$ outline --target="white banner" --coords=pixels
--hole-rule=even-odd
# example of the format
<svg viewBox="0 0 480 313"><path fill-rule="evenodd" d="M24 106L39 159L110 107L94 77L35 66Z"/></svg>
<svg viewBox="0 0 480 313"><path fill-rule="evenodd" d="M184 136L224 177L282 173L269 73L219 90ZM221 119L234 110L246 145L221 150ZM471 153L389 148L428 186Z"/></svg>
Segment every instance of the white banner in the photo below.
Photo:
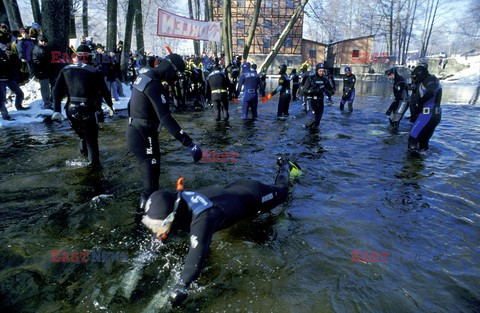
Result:
<svg viewBox="0 0 480 313"><path fill-rule="evenodd" d="M158 12L157 35L160 36L197 40L212 41L220 42L221 34L221 22L208 22L191 19L170 13L159 9Z"/></svg>

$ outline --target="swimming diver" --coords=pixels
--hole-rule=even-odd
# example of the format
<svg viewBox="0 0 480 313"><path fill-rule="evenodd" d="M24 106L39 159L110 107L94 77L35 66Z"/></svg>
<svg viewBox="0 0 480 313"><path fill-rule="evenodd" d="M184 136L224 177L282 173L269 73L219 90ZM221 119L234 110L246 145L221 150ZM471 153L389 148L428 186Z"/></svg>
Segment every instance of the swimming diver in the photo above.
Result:
<svg viewBox="0 0 480 313"><path fill-rule="evenodd" d="M268 211L287 201L289 181L302 174L301 167L285 158L278 158L278 170L274 185L267 185L255 180L238 180L224 187L216 185L201 188L196 191L183 191L183 177L177 183L177 193L165 191L157 191L152 194L146 203L145 212L142 223L155 234L158 239L165 241L170 233L185 230L189 232L190 246L179 281L169 293L169 299L173 307L177 306L187 298L189 285L198 278L208 253L213 234L218 231L232 226L245 218L254 216L259 213Z"/></svg>

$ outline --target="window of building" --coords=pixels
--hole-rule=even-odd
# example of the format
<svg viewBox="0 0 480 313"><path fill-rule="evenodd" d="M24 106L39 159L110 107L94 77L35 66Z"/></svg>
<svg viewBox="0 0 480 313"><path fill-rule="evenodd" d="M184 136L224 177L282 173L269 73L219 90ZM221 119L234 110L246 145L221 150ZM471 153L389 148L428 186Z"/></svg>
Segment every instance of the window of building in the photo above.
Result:
<svg viewBox="0 0 480 313"><path fill-rule="evenodd" d="M315 48L310 48L309 53L309 58L316 58L316 52L317 52Z"/></svg>
<svg viewBox="0 0 480 313"><path fill-rule="evenodd" d="M286 8L289 9L293 9L294 7L294 0L287 0L286 3Z"/></svg>
<svg viewBox="0 0 480 313"><path fill-rule="evenodd" d="M287 67L292 67L293 65L293 60L289 59L287 59Z"/></svg>
<svg viewBox="0 0 480 313"><path fill-rule="evenodd" d="M217 2L217 4L220 8L223 7L223 0L216 0Z"/></svg>
<svg viewBox="0 0 480 313"><path fill-rule="evenodd" d="M286 38L284 42L284 47L287 48L291 48L293 44L293 42L292 38Z"/></svg>
<svg viewBox="0 0 480 313"><path fill-rule="evenodd" d="M271 43L270 39L266 38L264 38L263 43L263 47L267 49L269 49L271 47Z"/></svg>
<svg viewBox="0 0 480 313"><path fill-rule="evenodd" d="M359 58L360 54L360 51L358 49L354 49L352 52L352 58Z"/></svg>
<svg viewBox="0 0 480 313"><path fill-rule="evenodd" d="M271 8L273 7L272 2L272 0L265 0L265 7L267 8Z"/></svg>
<svg viewBox="0 0 480 313"><path fill-rule="evenodd" d="M237 42L237 46L238 44L239 48L243 49L245 44L245 40L243 39L238 39Z"/></svg>
<svg viewBox="0 0 480 313"><path fill-rule="evenodd" d="M245 26L245 21L243 20L237 20L236 23L236 28L240 30L244 30Z"/></svg>
<svg viewBox="0 0 480 313"><path fill-rule="evenodd" d="M237 0L237 7L245 7L245 0Z"/></svg>
<svg viewBox="0 0 480 313"><path fill-rule="evenodd" d="M270 20L264 20L264 27L268 29L271 29L272 27L272 21Z"/></svg>

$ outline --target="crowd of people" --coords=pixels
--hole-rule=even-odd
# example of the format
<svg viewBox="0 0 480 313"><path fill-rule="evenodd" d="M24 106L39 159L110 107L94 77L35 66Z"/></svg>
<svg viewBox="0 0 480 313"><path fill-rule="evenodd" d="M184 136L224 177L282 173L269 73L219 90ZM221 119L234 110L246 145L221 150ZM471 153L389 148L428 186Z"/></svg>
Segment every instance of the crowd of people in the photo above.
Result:
<svg viewBox="0 0 480 313"><path fill-rule="evenodd" d="M171 302L176 306L186 298L188 286L198 277L209 248L213 233L228 227L248 216L271 209L286 200L290 175L302 172L297 163L281 158L278 163L278 174L272 186L252 180L235 182L223 188L214 186L195 191L184 191L182 183L177 186L177 193L159 191L160 167L160 150L157 130L163 127L191 153L194 163L202 159L202 150L172 116L171 111L184 109L188 99L193 100L194 108L214 107L216 121L229 119L229 101L236 103L242 94L242 119L258 118L258 101L265 103L278 93L277 118L284 119L288 116L291 101L302 101L307 119L305 129L318 128L323 114L325 98L331 103L337 88L332 71L326 69L323 63L317 63L311 73L308 62L301 65L299 73L293 68L289 75L285 64L279 65L278 82L276 88L267 93L265 68L257 72L257 65L236 56L231 64L225 64L223 56L193 56L186 58L169 51L166 57L142 56L132 53L129 57L129 69L132 89L128 109L128 125L126 129L126 144L138 160L143 186L137 212L144 225L160 239L165 240L172 229L186 229L190 231L191 245L180 280L171 293ZM0 41L2 48L0 55L0 95L2 118L11 119L5 107L7 85L16 95L16 109L22 110L23 93L18 85L34 77L40 82L43 107L53 109L52 121L63 121L61 102L66 98L65 110L67 119L80 139L80 150L94 167L100 166L98 142L98 123L103 121L102 99L106 104L109 114L113 114L114 101L123 95L120 65L124 44L120 42L114 50L106 51L102 45L82 37L79 46L72 50L72 63L65 66L57 73L52 71L48 40L38 25L12 33L5 25L0 25ZM385 112L395 130L409 107L412 124L407 148L414 153L428 149L428 142L441 118L441 86L437 78L429 73L426 65L419 65L411 73L413 84L407 84L407 80L400 75L397 68L390 68L385 74L393 81L394 101ZM343 111L346 103L349 114L353 111L356 77L347 65L338 109Z"/></svg>

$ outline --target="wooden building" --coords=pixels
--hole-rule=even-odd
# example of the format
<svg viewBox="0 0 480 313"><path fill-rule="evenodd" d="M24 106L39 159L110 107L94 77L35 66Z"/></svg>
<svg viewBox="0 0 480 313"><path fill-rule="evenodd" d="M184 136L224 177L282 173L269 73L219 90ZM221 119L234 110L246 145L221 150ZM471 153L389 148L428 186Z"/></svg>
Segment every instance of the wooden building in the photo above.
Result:
<svg viewBox="0 0 480 313"><path fill-rule="evenodd" d="M250 50L250 54L268 54L271 50L278 39L280 34L288 23L295 10L300 4L302 0L263 0L261 4L261 9L253 41ZM248 32L254 13L256 0L232 0L232 33L233 53L242 55L245 42L247 40ZM303 13L302 13L288 36L278 54L301 54L301 46L303 30ZM223 0L214 0L214 21L222 21L223 7Z"/></svg>
<svg viewBox="0 0 480 313"><path fill-rule="evenodd" d="M327 55L327 60L331 62L336 66L339 66L345 64L369 64L375 62L372 58L374 38L374 35L348 39L331 43L328 50Z"/></svg>
<svg viewBox="0 0 480 313"><path fill-rule="evenodd" d="M302 39L302 58L303 62L308 61L311 66L315 66L318 63L324 62L325 60L325 53L327 46L327 44L305 39Z"/></svg>

